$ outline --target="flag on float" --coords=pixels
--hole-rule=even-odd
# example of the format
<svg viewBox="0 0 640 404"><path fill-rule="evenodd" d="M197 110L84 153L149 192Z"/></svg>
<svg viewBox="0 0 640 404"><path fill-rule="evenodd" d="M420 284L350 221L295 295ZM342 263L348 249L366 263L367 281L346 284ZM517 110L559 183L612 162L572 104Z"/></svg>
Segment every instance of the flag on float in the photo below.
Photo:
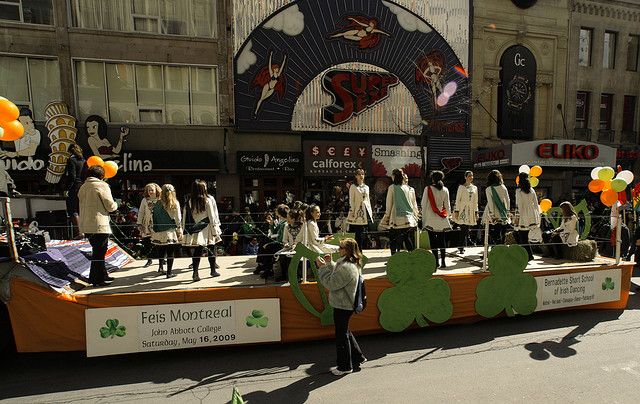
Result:
<svg viewBox="0 0 640 404"><path fill-rule="evenodd" d="M232 394L231 403L232 404L245 404L245 402L242 397L237 388L237 387L234 386Z"/></svg>
<svg viewBox="0 0 640 404"><path fill-rule="evenodd" d="M631 193L633 204L634 209L640 211L640 183L639 181L633 189L632 189Z"/></svg>

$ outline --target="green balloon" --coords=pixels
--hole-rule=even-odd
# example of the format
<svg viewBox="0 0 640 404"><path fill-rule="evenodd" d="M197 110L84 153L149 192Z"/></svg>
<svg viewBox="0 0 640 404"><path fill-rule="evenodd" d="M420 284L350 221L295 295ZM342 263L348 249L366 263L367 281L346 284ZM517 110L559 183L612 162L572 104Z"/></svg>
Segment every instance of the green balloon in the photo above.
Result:
<svg viewBox="0 0 640 404"><path fill-rule="evenodd" d="M619 179L614 179L611 183L611 189L617 192L620 192L626 189L627 185L627 183L622 179L617 178Z"/></svg>
<svg viewBox="0 0 640 404"><path fill-rule="evenodd" d="M607 181L611 180L614 176L615 175L615 171L610 167L603 167L598 173L598 178L602 180Z"/></svg>

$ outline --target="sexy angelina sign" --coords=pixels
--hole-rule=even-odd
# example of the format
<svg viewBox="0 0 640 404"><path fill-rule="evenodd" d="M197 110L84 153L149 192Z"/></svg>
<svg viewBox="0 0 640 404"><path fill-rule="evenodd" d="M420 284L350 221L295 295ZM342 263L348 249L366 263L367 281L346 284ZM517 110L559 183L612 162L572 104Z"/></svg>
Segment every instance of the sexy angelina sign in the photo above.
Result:
<svg viewBox="0 0 640 404"><path fill-rule="evenodd" d="M397 85L399 81L396 75L389 73L385 73L336 70L331 70L324 74L322 84L325 91L332 95L333 104L323 108L323 121L333 126L341 124L371 107L387 98L389 94L389 89Z"/></svg>

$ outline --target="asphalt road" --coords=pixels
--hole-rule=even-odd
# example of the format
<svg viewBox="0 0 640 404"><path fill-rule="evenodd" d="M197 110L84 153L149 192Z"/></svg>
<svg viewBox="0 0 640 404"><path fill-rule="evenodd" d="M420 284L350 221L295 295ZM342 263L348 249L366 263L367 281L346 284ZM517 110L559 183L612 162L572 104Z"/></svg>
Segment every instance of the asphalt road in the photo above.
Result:
<svg viewBox="0 0 640 404"><path fill-rule="evenodd" d="M486 402L638 403L640 383L640 293L630 295L628 308L623 311L577 311L537 313L525 318L503 318L474 324L427 328L399 334L360 336L359 341L368 359L361 372L339 377L327 373L335 358L333 341L245 347L199 349L94 358L85 358L84 353L21 354L3 358L3 368L0 374L0 398L8 402L140 402L229 403L233 386L237 386L246 401L253 403L313 403Z"/></svg>

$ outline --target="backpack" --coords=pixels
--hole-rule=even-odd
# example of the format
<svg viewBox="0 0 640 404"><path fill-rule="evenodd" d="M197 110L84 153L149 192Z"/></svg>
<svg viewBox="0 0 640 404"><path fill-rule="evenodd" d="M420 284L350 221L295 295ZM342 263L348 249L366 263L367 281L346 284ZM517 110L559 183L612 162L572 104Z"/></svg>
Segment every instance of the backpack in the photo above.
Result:
<svg viewBox="0 0 640 404"><path fill-rule="evenodd" d="M359 275L357 280L356 291L353 307L354 313L360 313L366 308L367 302L366 290L363 276Z"/></svg>

